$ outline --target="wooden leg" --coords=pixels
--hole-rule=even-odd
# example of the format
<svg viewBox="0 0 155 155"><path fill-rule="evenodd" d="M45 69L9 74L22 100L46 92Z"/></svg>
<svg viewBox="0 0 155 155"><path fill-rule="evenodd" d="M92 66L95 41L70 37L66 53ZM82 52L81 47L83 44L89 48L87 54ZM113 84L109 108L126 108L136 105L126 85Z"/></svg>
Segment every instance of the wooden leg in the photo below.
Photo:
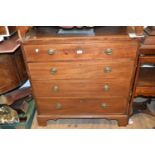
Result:
<svg viewBox="0 0 155 155"><path fill-rule="evenodd" d="M117 120L118 122L118 126L127 126L128 124L128 118L122 118Z"/></svg>
<svg viewBox="0 0 155 155"><path fill-rule="evenodd" d="M41 126L45 127L47 124L47 120L44 118L37 117L39 118L37 118L38 122L38 125Z"/></svg>
<svg viewBox="0 0 155 155"><path fill-rule="evenodd" d="M47 121L50 120L54 120L55 121L59 118L53 117L49 117L39 116L38 114L37 118L39 127L40 126L46 127L45 126L47 125Z"/></svg>

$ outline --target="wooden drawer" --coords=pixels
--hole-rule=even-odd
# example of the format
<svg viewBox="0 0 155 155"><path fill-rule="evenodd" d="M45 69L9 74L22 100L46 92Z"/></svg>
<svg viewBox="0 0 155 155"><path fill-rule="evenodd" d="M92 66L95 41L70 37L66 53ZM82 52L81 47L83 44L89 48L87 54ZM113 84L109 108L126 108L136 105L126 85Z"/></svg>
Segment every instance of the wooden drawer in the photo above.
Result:
<svg viewBox="0 0 155 155"><path fill-rule="evenodd" d="M59 62L39 63L29 63L28 66L32 80L42 80L61 79L95 79L112 78L116 78L120 76L123 78L130 80L132 75L134 65L134 61L130 60L123 60L125 59L121 60L111 61L113 60L106 61L108 60L103 61L99 60L95 61L84 61L76 62L78 61L72 62Z"/></svg>
<svg viewBox="0 0 155 155"><path fill-rule="evenodd" d="M95 97L114 96L122 96L127 97L129 94L130 85L130 81L128 80L116 79L112 79L108 80L104 79L105 80L63 80L43 81L32 81L32 86L36 97Z"/></svg>
<svg viewBox="0 0 155 155"><path fill-rule="evenodd" d="M152 87L148 86L143 86L141 87L137 86L136 89L136 91L134 95L137 96L155 96L155 88L153 85Z"/></svg>
<svg viewBox="0 0 155 155"><path fill-rule="evenodd" d="M109 58L135 58L136 56L137 46L130 44L130 41L128 44L124 43L124 45L121 41L121 43L108 43L104 44L100 43L92 44L79 44L81 45L75 44L62 44L42 45L28 45L24 46L24 48L26 59L29 62L49 61L68 60L85 60Z"/></svg>
<svg viewBox="0 0 155 155"><path fill-rule="evenodd" d="M125 98L94 98L96 99L88 98L87 99L85 98L75 99L71 98L63 99L65 98L37 98L37 104L38 114L41 115L83 115L94 115L115 114L125 114L127 109L127 99Z"/></svg>

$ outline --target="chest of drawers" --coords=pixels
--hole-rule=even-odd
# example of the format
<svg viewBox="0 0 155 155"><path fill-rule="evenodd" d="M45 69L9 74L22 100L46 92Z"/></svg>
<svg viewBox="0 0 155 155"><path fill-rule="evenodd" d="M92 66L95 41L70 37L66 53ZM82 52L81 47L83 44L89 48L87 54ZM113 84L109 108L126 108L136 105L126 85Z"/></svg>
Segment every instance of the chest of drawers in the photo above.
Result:
<svg viewBox="0 0 155 155"><path fill-rule="evenodd" d="M127 125L128 121L129 106L132 92L133 80L135 74L137 55L138 41L130 39L127 34L122 32L122 29L116 31L115 34L107 33L109 34L104 34L104 29L98 28L95 36L60 36L56 35L56 31L54 28L50 28L47 34L47 27L46 31L38 29L32 30L23 42L23 52L28 72L31 82L34 96L37 104L38 122L41 125L46 125L46 122L51 119L70 118L104 118L117 120L119 125ZM121 35L118 34L120 30ZM113 27L115 30L117 27Z"/></svg>

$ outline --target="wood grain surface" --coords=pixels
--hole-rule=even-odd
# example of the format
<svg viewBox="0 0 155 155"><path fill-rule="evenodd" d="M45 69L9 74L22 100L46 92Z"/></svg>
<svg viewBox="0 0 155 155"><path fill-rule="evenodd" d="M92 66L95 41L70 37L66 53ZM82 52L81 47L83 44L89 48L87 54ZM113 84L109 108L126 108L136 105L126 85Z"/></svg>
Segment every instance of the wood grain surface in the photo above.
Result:
<svg viewBox="0 0 155 155"><path fill-rule="evenodd" d="M107 80L105 79L103 80L62 80L42 81L32 81L32 87L35 93L35 96L38 97L92 97L117 96L122 96L127 97L129 96L130 80L114 79ZM109 86L109 90L105 91L104 88L105 84ZM55 92L53 88L58 87L59 90Z"/></svg>
<svg viewBox="0 0 155 155"><path fill-rule="evenodd" d="M81 44L61 44L41 45L30 45L24 46L24 50L26 57L26 61L31 62L40 62L45 61L43 62L52 61L56 61L63 60L61 61L68 60L90 60L99 59L101 60L111 58L123 58L134 59L136 56L136 52L137 48L136 44L133 44L129 42L128 43L124 43L122 44L121 42L117 43L114 42L110 43L104 43L106 42L100 43L89 43L85 42ZM106 54L106 50L110 48L111 50L112 48L112 54L110 55ZM49 55L48 52L49 49L53 50L56 52L52 55ZM77 50L82 50L83 53L81 54L77 54Z"/></svg>
<svg viewBox="0 0 155 155"><path fill-rule="evenodd" d="M37 98L38 112L39 115L49 114L50 115L60 115L64 114L69 115L80 115L78 114L85 115L93 115L116 114L124 114L126 113L127 99L122 97L115 97L113 98L71 98Z"/></svg>
<svg viewBox="0 0 155 155"><path fill-rule="evenodd" d="M122 59L118 60L114 60L116 61L111 60L85 61L81 61L61 62L57 62L37 63L29 63L28 66L29 71L31 75L31 79L34 80L45 80L64 79L99 79L112 78L116 78L120 76L120 74L122 79L130 80L129 76L130 77L132 77L134 65L134 61L133 61L129 59L121 60ZM126 71L127 69L127 73Z"/></svg>

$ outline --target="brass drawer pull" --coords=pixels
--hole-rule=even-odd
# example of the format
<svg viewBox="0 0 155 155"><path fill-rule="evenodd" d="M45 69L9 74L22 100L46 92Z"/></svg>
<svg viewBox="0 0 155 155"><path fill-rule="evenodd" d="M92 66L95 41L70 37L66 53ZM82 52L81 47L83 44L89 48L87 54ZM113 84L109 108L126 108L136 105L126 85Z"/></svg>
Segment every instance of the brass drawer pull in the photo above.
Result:
<svg viewBox="0 0 155 155"><path fill-rule="evenodd" d="M107 104L106 103L102 103L101 106L101 108L105 109L106 107L107 109Z"/></svg>
<svg viewBox="0 0 155 155"><path fill-rule="evenodd" d="M57 68L52 68L50 71L52 75L55 75L57 72Z"/></svg>
<svg viewBox="0 0 155 155"><path fill-rule="evenodd" d="M111 48L108 48L103 52L107 55L112 55L113 51Z"/></svg>
<svg viewBox="0 0 155 155"><path fill-rule="evenodd" d="M109 91L110 88L108 84L105 84L103 87L104 92L105 91Z"/></svg>
<svg viewBox="0 0 155 155"><path fill-rule="evenodd" d="M62 108L62 104L60 103L55 103L55 108L57 109L61 109Z"/></svg>
<svg viewBox="0 0 155 155"><path fill-rule="evenodd" d="M108 73L112 72L112 68L110 67L105 67L104 69L104 73Z"/></svg>
<svg viewBox="0 0 155 155"><path fill-rule="evenodd" d="M59 91L59 87L58 86L54 86L53 89L54 92L58 92Z"/></svg>
<svg viewBox="0 0 155 155"><path fill-rule="evenodd" d="M55 50L51 49L48 49L47 53L50 55L54 55L55 54Z"/></svg>

